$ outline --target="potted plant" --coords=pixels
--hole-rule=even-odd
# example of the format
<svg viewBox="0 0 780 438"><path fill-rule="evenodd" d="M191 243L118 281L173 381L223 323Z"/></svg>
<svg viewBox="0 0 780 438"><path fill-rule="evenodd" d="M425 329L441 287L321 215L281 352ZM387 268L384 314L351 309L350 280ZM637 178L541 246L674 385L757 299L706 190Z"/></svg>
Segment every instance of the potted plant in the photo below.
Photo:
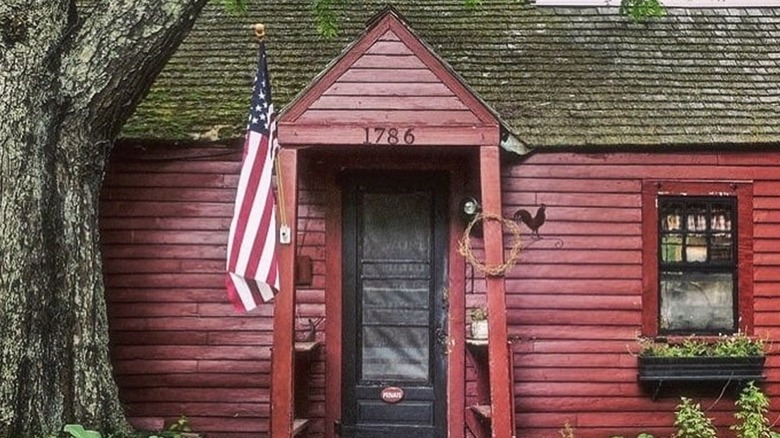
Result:
<svg viewBox="0 0 780 438"><path fill-rule="evenodd" d="M471 324L470 328L471 330L471 338L476 339L488 339L488 320L487 322L488 313L486 308L482 306L471 309L469 313Z"/></svg>
<svg viewBox="0 0 780 438"><path fill-rule="evenodd" d="M638 356L639 372L638 377L640 382L707 381L729 381L740 382L764 380L763 369L765 358L765 341L751 338L742 333L720 336L713 341L691 337L684 339L681 343L658 342L646 339L640 340L640 351Z"/></svg>

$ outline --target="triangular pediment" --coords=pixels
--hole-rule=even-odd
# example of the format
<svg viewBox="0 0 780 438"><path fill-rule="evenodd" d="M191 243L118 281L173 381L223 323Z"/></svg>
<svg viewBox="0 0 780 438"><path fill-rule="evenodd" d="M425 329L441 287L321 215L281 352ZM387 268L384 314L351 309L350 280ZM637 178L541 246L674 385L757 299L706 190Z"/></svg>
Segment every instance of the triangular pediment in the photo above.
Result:
<svg viewBox="0 0 780 438"><path fill-rule="evenodd" d="M491 109L474 94L454 71L417 37L393 9L388 7L373 23L360 38L351 45L284 110L279 119L279 140L282 145L344 144L435 145L482 145L498 143L499 121Z"/></svg>

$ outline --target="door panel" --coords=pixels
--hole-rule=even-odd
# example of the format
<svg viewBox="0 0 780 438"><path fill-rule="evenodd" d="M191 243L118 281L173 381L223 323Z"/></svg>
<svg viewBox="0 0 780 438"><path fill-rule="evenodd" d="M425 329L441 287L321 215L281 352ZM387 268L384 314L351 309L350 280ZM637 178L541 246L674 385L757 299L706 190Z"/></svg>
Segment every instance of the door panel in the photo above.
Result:
<svg viewBox="0 0 780 438"><path fill-rule="evenodd" d="M443 291L446 286L446 178L437 174L406 173L374 174L355 173L346 178L344 202L344 291L342 436L363 438L403 436L432 438L445 436L446 396L446 373L445 346L439 343L446 326L446 308ZM382 391L387 388L401 388L403 399L383 401Z"/></svg>

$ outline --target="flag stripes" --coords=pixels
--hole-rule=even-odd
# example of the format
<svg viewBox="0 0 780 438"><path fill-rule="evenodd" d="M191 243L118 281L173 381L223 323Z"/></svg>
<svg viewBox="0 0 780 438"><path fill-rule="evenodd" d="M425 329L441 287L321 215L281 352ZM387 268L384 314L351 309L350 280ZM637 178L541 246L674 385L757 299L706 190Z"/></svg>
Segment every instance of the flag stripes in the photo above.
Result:
<svg viewBox="0 0 780 438"><path fill-rule="evenodd" d="M277 149L273 119L273 111L264 44L261 43L258 70L254 86L247 133L245 138L243 163L238 185L233 218L231 224L228 243L226 285L229 298L238 312L253 310L259 303L271 300L279 288L278 262L276 249L277 241L276 208L272 185L274 161Z"/></svg>

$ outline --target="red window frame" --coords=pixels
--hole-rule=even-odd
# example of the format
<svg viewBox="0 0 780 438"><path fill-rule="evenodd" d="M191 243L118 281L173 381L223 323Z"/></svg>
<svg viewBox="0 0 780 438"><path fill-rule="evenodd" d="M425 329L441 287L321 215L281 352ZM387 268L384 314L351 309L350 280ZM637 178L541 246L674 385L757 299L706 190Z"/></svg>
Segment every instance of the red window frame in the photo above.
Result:
<svg viewBox="0 0 780 438"><path fill-rule="evenodd" d="M642 321L642 335L647 336L659 336L659 268L658 257L659 225L658 200L659 196L691 197L728 196L736 198L737 220L737 280L738 330L752 336L754 327L753 305L753 187L751 182L692 182L643 180L642 191L643 272Z"/></svg>

